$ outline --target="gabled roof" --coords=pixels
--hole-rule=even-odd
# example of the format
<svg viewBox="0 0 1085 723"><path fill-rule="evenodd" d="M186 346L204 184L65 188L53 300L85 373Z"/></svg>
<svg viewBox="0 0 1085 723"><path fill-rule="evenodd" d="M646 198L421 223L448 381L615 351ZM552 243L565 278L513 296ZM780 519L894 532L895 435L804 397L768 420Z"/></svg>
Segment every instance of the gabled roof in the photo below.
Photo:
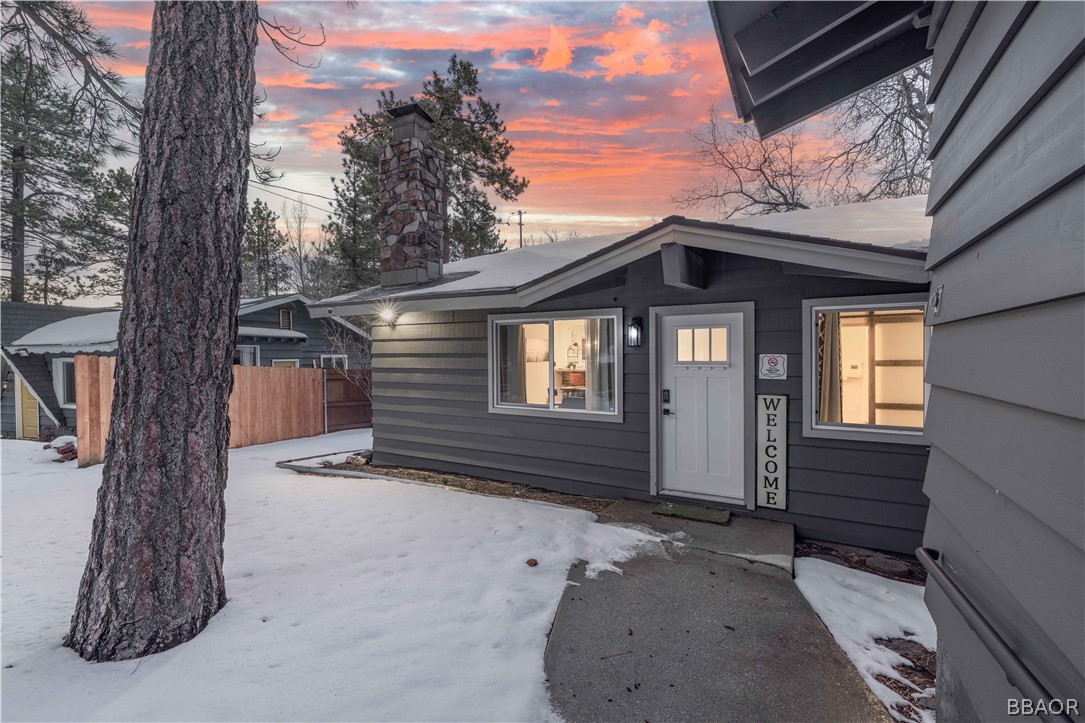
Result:
<svg viewBox="0 0 1085 723"><path fill-rule="evenodd" d="M40 354L107 353L116 350L120 315L120 309L87 314L88 309L79 309L82 313L36 328L16 339L5 344L5 348L16 356L22 354ZM301 294L290 294L243 300L239 310L239 317L264 309L295 302L305 305L312 302ZM297 340L306 339L305 334L296 331L247 326L239 326L239 336L293 339ZM368 338L365 331L335 315L327 315L327 319L335 321L355 333Z"/></svg>
<svg viewBox="0 0 1085 723"><path fill-rule="evenodd" d="M446 265L443 278L425 285L384 288L377 286L310 304L313 313L368 314L394 304L401 311L434 309L524 307L658 251L663 244L672 243L795 263L891 280L921 283L927 281L924 261L932 221L924 215L926 196L910 197L738 219L722 223L701 221L673 216L631 235L616 234L540 245L466 259Z"/></svg>

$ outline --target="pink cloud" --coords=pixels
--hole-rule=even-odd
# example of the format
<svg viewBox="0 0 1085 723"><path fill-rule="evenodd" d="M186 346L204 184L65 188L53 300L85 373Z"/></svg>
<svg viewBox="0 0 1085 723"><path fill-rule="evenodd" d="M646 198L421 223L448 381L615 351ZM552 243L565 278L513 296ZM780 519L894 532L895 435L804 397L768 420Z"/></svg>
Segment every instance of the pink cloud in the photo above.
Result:
<svg viewBox="0 0 1085 723"><path fill-rule="evenodd" d="M537 67L541 71L545 72L566 69L573 61L573 49L566 34L559 27L551 26L549 42Z"/></svg>

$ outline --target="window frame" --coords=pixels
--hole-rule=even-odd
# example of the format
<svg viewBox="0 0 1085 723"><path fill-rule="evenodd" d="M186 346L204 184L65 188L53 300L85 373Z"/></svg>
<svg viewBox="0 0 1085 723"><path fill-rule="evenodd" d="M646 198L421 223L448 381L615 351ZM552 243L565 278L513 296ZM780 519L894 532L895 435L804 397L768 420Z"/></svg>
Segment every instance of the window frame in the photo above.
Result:
<svg viewBox="0 0 1085 723"><path fill-rule="evenodd" d="M270 366L278 368L300 368L300 358L283 358L279 359L270 359ZM288 363L293 363L293 367L281 366L276 367L277 364Z"/></svg>
<svg viewBox="0 0 1085 723"><path fill-rule="evenodd" d="M924 428L919 430L895 427L822 422L817 419L817 359L816 316L818 312L835 311L874 311L886 309L917 308L926 316L927 293L913 294L872 295L815 299L804 299L802 303L803 317L802 333L803 337L803 437L918 445L929 445L925 430L929 385L923 381ZM924 322L923 368L925 380L929 349L930 329Z"/></svg>
<svg viewBox="0 0 1085 723"><path fill-rule="evenodd" d="M255 363L251 366L261 367L260 345L250 344L235 344L235 352L243 348L251 348L255 350ZM247 366L239 364L236 366Z"/></svg>
<svg viewBox="0 0 1085 723"><path fill-rule="evenodd" d="M487 338L488 412L492 414L557 418L616 423L624 423L624 384L623 373L625 340L622 307L615 308L487 315ZM553 391L555 368L554 337L554 321L579 319L613 319L615 326L614 342L615 354L615 412L608 412L553 407ZM497 327L502 324L537 323L547 322L549 326L550 361L547 379L550 391L548 407L502 404L498 403L498 368Z"/></svg>
<svg viewBox="0 0 1085 723"><path fill-rule="evenodd" d="M74 378L74 357L62 357L52 359L53 384L58 403L61 408L70 409L76 409L76 400L66 401L64 391L64 365L71 364ZM73 377L73 393L75 383Z"/></svg>
<svg viewBox="0 0 1085 723"><path fill-rule="evenodd" d="M293 309L286 307L279 308L279 330L293 330ZM286 326L283 325L284 318L284 314L286 314Z"/></svg>
<svg viewBox="0 0 1085 723"><path fill-rule="evenodd" d="M709 350L709 356L711 357L712 344L711 339L712 330L720 328L726 329L725 353L727 357L725 361L714 361L710 359L706 361L683 361L677 358L680 346L677 337L675 341L676 357L674 366L686 368L695 367L709 367L717 369L726 369L732 367L731 356L731 343L732 337L731 328L732 324L704 324L688 325L675 328L676 335L683 330L693 331L692 348L696 356L696 329L708 329L710 333Z"/></svg>
<svg viewBox="0 0 1085 723"><path fill-rule="evenodd" d="M320 367L323 369L341 369L345 371L349 368L349 358L347 354L320 354ZM340 357L343 361L343 367L325 367L325 359L334 359Z"/></svg>

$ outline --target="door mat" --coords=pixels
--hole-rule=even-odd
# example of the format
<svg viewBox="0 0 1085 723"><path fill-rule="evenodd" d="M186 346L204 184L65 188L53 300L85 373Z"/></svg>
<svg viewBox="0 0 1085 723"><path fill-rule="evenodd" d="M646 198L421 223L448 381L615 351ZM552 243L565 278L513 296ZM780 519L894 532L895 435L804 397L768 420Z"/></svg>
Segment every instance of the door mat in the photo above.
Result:
<svg viewBox="0 0 1085 723"><path fill-rule="evenodd" d="M731 516L730 511L722 509L700 507L673 503L661 503L653 510L653 514L660 515L724 525L729 523Z"/></svg>

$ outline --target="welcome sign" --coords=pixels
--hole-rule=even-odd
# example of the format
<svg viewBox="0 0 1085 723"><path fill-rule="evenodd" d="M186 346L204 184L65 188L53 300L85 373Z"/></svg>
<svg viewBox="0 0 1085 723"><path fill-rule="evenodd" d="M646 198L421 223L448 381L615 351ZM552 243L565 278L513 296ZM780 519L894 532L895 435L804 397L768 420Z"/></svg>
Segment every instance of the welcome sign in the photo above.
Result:
<svg viewBox="0 0 1085 723"><path fill-rule="evenodd" d="M757 395L757 506L786 510L787 488L787 395Z"/></svg>

